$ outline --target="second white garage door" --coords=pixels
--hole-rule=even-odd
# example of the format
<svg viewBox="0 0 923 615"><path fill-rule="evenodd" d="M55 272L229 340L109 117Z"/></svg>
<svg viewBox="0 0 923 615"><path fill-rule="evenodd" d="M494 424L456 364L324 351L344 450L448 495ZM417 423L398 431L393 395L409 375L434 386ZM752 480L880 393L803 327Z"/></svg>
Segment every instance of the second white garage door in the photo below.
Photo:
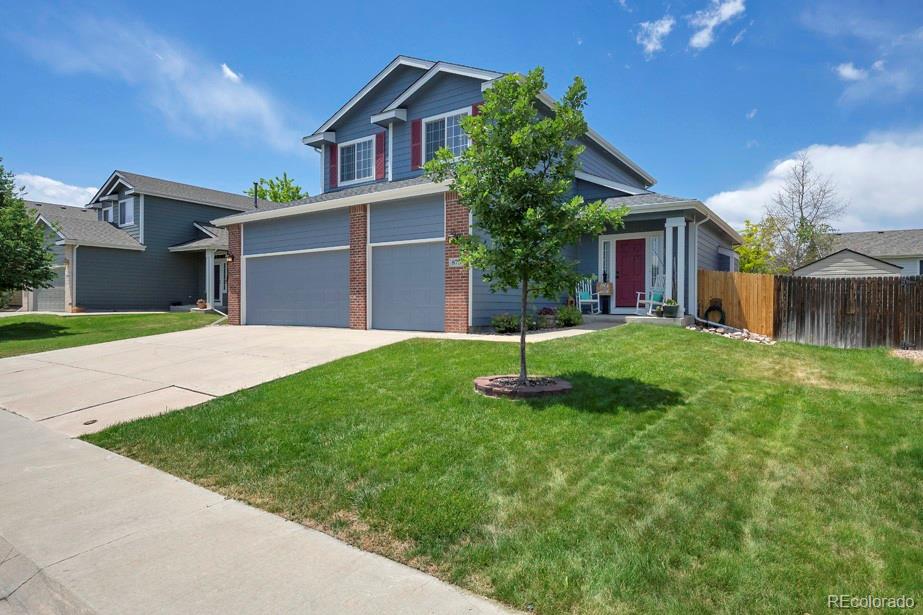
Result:
<svg viewBox="0 0 923 615"><path fill-rule="evenodd" d="M349 254L349 249L270 256L246 256L246 324L297 325L339 327L348 327L349 302L348 282Z"/></svg>
<svg viewBox="0 0 923 615"><path fill-rule="evenodd" d="M371 254L372 288L372 327L378 329L440 331L444 330L444 242L434 242L374 247Z"/></svg>

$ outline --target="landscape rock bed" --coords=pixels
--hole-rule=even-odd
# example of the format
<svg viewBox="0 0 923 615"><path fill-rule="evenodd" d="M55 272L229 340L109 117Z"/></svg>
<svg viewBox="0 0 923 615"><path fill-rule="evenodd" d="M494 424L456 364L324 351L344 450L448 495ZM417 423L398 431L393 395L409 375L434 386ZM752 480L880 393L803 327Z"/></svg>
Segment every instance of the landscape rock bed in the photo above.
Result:
<svg viewBox="0 0 923 615"><path fill-rule="evenodd" d="M530 377L527 384L520 386L517 375L495 375L476 378L474 382L475 390L484 395L492 397L519 399L533 398L564 394L572 390L572 385L567 381L562 379L542 376Z"/></svg>
<svg viewBox="0 0 923 615"><path fill-rule="evenodd" d="M689 330L699 331L732 339L742 340L747 342L756 343L767 345L774 345L777 343L771 337L755 333L746 329L739 330L721 327L706 326L698 325L691 325L686 327Z"/></svg>

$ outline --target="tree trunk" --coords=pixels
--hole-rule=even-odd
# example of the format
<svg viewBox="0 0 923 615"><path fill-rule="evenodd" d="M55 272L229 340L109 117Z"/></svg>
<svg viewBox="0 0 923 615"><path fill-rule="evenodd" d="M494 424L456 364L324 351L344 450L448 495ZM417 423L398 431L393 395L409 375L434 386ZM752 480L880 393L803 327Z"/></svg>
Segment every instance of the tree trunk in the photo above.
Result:
<svg viewBox="0 0 923 615"><path fill-rule="evenodd" d="M521 301L520 324L520 362L519 383L523 385L527 384L526 342L527 326L526 316L527 312L528 288L528 276L523 276L521 287Z"/></svg>

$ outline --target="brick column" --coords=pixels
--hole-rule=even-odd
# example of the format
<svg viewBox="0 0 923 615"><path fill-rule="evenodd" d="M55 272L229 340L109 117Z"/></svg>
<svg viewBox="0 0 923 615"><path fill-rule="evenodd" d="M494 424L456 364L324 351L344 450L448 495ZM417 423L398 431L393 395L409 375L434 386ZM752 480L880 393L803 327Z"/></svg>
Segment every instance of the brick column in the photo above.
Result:
<svg viewBox="0 0 923 615"><path fill-rule="evenodd" d="M445 247L445 308L444 319L446 332L467 333L469 329L469 269L462 266L451 266L450 261L459 257L459 248L448 241L454 236L469 234L469 211L459 203L458 196L456 192L445 192L445 205L446 240Z"/></svg>
<svg viewBox="0 0 923 615"><path fill-rule="evenodd" d="M367 227L368 205L357 205L349 207L349 327L355 329L368 329L367 306Z"/></svg>
<svg viewBox="0 0 923 615"><path fill-rule="evenodd" d="M227 263L228 287L228 322L232 325L241 325L241 285L242 251L242 225L236 224L227 227L229 238L229 254L233 260Z"/></svg>

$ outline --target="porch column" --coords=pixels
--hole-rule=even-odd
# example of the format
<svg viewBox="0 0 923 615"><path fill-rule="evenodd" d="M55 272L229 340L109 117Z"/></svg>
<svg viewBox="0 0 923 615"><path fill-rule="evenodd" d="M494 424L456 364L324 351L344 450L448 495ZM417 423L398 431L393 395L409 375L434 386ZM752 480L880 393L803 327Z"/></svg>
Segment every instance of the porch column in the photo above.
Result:
<svg viewBox="0 0 923 615"><path fill-rule="evenodd" d="M672 286L673 252L673 235L675 230L676 238L676 265L676 278L675 293L670 297L676 299L679 306L678 313L683 315L686 302L685 284L686 270L685 230L686 222L685 217L674 217L666 220L668 242L667 257L667 263L668 289Z"/></svg>
<svg viewBox="0 0 923 615"><path fill-rule="evenodd" d="M208 249L205 253L205 261L206 273L205 277L206 285L206 301L208 308L212 308L214 305L214 263L215 249Z"/></svg>
<svg viewBox="0 0 923 615"><path fill-rule="evenodd" d="M674 298L673 270L674 256L674 227L670 225L670 219L667 219L665 227L664 256L665 265L664 294L664 300L670 299Z"/></svg>

